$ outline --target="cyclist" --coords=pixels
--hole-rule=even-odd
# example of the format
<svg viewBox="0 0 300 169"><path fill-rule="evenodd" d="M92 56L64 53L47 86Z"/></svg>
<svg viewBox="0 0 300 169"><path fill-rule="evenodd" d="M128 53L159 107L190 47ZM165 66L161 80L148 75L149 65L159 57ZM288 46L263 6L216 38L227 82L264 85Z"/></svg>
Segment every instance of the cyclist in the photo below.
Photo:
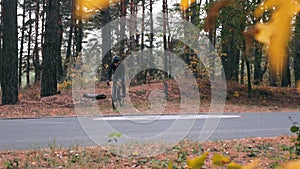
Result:
<svg viewBox="0 0 300 169"><path fill-rule="evenodd" d="M112 79L111 80L113 73L114 75L114 80L116 77L116 80L120 79L121 80L122 96L122 97L126 97L125 79L125 72L124 65L119 63L121 62L121 61L119 56L114 56L111 64L109 65L108 70L107 77L106 81L108 85L110 85L109 83ZM118 70L116 75L115 73L116 71L118 67Z"/></svg>

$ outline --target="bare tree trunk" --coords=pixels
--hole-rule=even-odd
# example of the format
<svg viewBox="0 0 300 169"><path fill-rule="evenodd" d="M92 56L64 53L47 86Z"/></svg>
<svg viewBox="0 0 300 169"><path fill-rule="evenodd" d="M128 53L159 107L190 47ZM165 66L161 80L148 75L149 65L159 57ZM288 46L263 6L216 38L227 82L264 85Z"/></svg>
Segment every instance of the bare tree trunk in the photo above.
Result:
<svg viewBox="0 0 300 169"><path fill-rule="evenodd" d="M70 0L71 2L71 13L70 26L68 38L67 45L66 56L64 64L64 71L63 76L65 77L67 76L68 68L70 63L71 53L72 41L73 37L73 33L75 22L75 5L74 0Z"/></svg>
<svg viewBox="0 0 300 169"><path fill-rule="evenodd" d="M59 17L58 26L59 26L58 29L58 40L57 45L58 45L57 49L58 47L57 61L56 59L57 65L57 78L58 82L61 82L63 79L63 70L62 61L61 52L61 48L63 37L63 27L61 17Z"/></svg>
<svg viewBox="0 0 300 169"><path fill-rule="evenodd" d="M78 22L75 26L77 32L76 36L77 34L76 39L76 55L75 53L76 59L82 50L82 46L83 34L83 27L82 18L80 18L76 21Z"/></svg>
<svg viewBox="0 0 300 169"><path fill-rule="evenodd" d="M262 53L262 46L256 42L255 43L255 50L254 59L255 57L254 64L254 84L258 85L261 83L262 77L261 79L262 73L261 65Z"/></svg>
<svg viewBox="0 0 300 169"><path fill-rule="evenodd" d="M45 40L43 53L42 54L43 59L42 66L42 70L41 91L41 97L51 96L57 94L57 62L56 62L59 52L60 48L58 44L59 38L58 34L59 32L59 24L60 16L59 12L60 0L50 0L52 1L47 1L46 10Z"/></svg>
<svg viewBox="0 0 300 169"><path fill-rule="evenodd" d="M28 39L27 53L26 64L27 62L26 67L26 79L27 85L30 85L30 64L31 48L31 39L32 29L32 25L30 22L29 26ZM31 4L29 7L29 20L31 20L31 13L32 15L31 8Z"/></svg>
<svg viewBox="0 0 300 169"><path fill-rule="evenodd" d="M145 22L145 0L142 0L142 19L141 23L142 21L141 26L141 44L140 48L142 52L143 51L145 47L144 42L144 38L145 34L144 36ZM138 63L139 65L139 62Z"/></svg>
<svg viewBox="0 0 300 169"><path fill-rule="evenodd" d="M240 78L241 76L240 80L240 84L244 84L245 73L244 68L245 70L245 56L242 56L241 63Z"/></svg>
<svg viewBox="0 0 300 169"><path fill-rule="evenodd" d="M128 0L120 0L121 4L121 11L120 11L121 13L120 18L121 16L120 31L120 41L121 39L120 43L119 54L122 58L125 52L125 41L126 41L125 36L125 32L126 18L125 20L126 15L127 3L126 1Z"/></svg>
<svg viewBox="0 0 300 169"><path fill-rule="evenodd" d="M2 74L1 88L2 90L2 104L5 105L10 104L14 104L18 103L18 41L17 18L17 0L3 0L2 3L4 10L2 14L3 22L3 36L2 59L2 72L6 72Z"/></svg>
<svg viewBox="0 0 300 169"><path fill-rule="evenodd" d="M284 67L282 67L282 71L281 75L282 73L281 83L281 87L286 87L291 86L291 81L290 66L290 61L289 54L287 58L286 56L287 61L286 59L286 66Z"/></svg>
<svg viewBox="0 0 300 169"><path fill-rule="evenodd" d="M35 82L39 81L40 79L40 67L39 50L38 44L39 30L39 9L40 7L39 0L36 0L35 18L35 45L32 58L33 58L33 63L35 70L34 68L35 72Z"/></svg>
<svg viewBox="0 0 300 169"><path fill-rule="evenodd" d="M21 87L22 83L22 78L23 62L23 54L24 46L25 30L25 20L26 8L26 4L25 6L26 1L24 0L23 3L23 7L22 5L23 10L22 15L22 20L21 35L20 50L19 65L19 87Z"/></svg>
<svg viewBox="0 0 300 169"><path fill-rule="evenodd" d="M150 26L149 43L150 43L149 52L151 53L147 54L147 64L152 64L154 63L153 50L154 44L153 46L154 38L154 32L153 34L154 29L153 14L153 0L150 0L149 8L150 18ZM152 73L150 69L147 68L146 73L145 80L146 84L148 82L150 77ZM150 59L149 57L150 55Z"/></svg>
<svg viewBox="0 0 300 169"><path fill-rule="evenodd" d="M3 17L2 17L4 12L2 11L4 11L2 3L3 0L0 0L1 11L0 24L0 87L2 83L2 80L4 72L3 68L3 64L2 62L4 58L3 57L2 43L3 31Z"/></svg>
<svg viewBox="0 0 300 169"><path fill-rule="evenodd" d="M164 79L165 81L168 77L168 52L167 54L168 48L167 33L166 29L167 31L168 17L168 11L167 0L163 0L163 6L162 4L163 12L163 38L164 54ZM168 86L166 82L164 82L164 93L167 100L168 98Z"/></svg>
<svg viewBox="0 0 300 169"><path fill-rule="evenodd" d="M294 49L293 53L294 59L293 57L294 63L293 61L294 67L294 74L296 86L298 82L300 86L300 14L298 14L296 20L296 27L295 27L293 43Z"/></svg>
<svg viewBox="0 0 300 169"><path fill-rule="evenodd" d="M130 38L129 47L130 49L129 50L130 52L134 51L135 47L135 45L134 32L136 31L135 26L136 28L136 20L135 9L135 5L134 0L131 0L130 3L130 23L129 34Z"/></svg>
<svg viewBox="0 0 300 169"><path fill-rule="evenodd" d="M247 73L247 77L248 81L247 79L248 83L247 85L248 87L248 97L250 98L252 95L252 91L251 76L251 70L250 63L248 57L246 57L246 63Z"/></svg>
<svg viewBox="0 0 300 169"><path fill-rule="evenodd" d="M102 65L101 80L105 80L107 75L107 72L104 71L108 69L105 68L106 65L109 65L112 59L111 52L111 44L112 42L111 37L112 39L111 32L111 27L110 23L111 19L110 12L110 8L107 8L101 11L101 22L102 26L106 25L104 28L103 26L101 30L102 36Z"/></svg>
<svg viewBox="0 0 300 169"><path fill-rule="evenodd" d="M45 23L45 10L46 6L45 8L46 3L45 5L46 1L45 3L46 0L42 0L42 4L43 2L42 7L41 15L42 17L42 21L41 19L42 23L41 36L41 42L40 40L41 48L41 54L43 50L44 41L44 37Z"/></svg>

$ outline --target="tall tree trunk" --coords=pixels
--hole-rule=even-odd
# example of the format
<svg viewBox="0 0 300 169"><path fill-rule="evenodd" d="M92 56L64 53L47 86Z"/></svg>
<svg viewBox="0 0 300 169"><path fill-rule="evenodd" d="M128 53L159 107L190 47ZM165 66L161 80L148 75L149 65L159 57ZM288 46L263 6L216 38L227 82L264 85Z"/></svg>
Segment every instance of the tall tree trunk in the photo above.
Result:
<svg viewBox="0 0 300 169"><path fill-rule="evenodd" d="M0 85L1 87L2 79L4 71L2 65L3 67L3 63L2 61L4 60L3 57L2 40L3 34L3 11L4 11L3 9L2 0L0 0L1 6L0 4L1 9L0 14L1 12L0 23Z"/></svg>
<svg viewBox="0 0 300 169"><path fill-rule="evenodd" d="M297 49L296 54L294 57L294 74L296 85L298 82L300 86L300 49ZM299 43L298 48L300 48L300 41L297 43Z"/></svg>
<svg viewBox="0 0 300 169"><path fill-rule="evenodd" d="M262 58L262 46L256 42L255 41L255 46L254 63L254 83L255 85L259 85L261 83L262 77L262 70L261 66Z"/></svg>
<svg viewBox="0 0 300 169"><path fill-rule="evenodd" d="M61 17L59 17L58 26L59 26L58 35L58 40L57 45L58 45L57 49L58 51L57 58L56 62L57 60L57 78L58 82L61 82L63 79L63 68L62 64L61 49L63 37L63 27Z"/></svg>
<svg viewBox="0 0 300 169"><path fill-rule="evenodd" d="M29 22L30 20L28 35L28 40L27 51L26 66L26 84L29 85L30 85L30 64L31 48L31 40L32 28L31 19L32 15L31 17L32 14L31 9L32 11L31 6L30 4L29 6Z"/></svg>
<svg viewBox="0 0 300 169"><path fill-rule="evenodd" d="M168 54L167 52L168 50L167 43L168 45L166 31L167 30L168 18L168 14L167 16L168 11L167 0L163 0L163 6L162 4L163 12L163 38L164 54L164 78L165 80L168 76ZM166 82L164 84L164 93L167 100L168 98L168 86Z"/></svg>
<svg viewBox="0 0 300 169"><path fill-rule="evenodd" d="M26 1L24 0L23 2L22 11L23 9L22 16L22 20L21 35L20 50L19 65L19 87L21 87L22 83L22 78L23 62L23 54L24 46L25 30L25 19L26 15L25 17L26 11L26 4L25 6Z"/></svg>
<svg viewBox="0 0 300 169"><path fill-rule="evenodd" d="M40 66L39 51L39 44L38 40L39 34L39 9L40 7L39 0L36 0L35 18L35 45L32 58L33 58L33 62L35 73L35 82L39 81L40 79L40 68L41 70Z"/></svg>
<svg viewBox="0 0 300 169"><path fill-rule="evenodd" d="M129 34L130 38L129 47L129 51L131 52L135 50L135 41L134 34L136 30L136 19L135 6L136 6L134 1L136 0L130 0L130 23Z"/></svg>
<svg viewBox="0 0 300 169"><path fill-rule="evenodd" d="M75 4L74 0L70 0L71 2L71 12L70 27L68 36L67 45L66 56L64 64L64 72L63 76L65 77L67 76L68 68L70 63L71 53L72 55L71 51L72 45L73 34L75 22Z"/></svg>
<svg viewBox="0 0 300 169"><path fill-rule="evenodd" d="M293 57L294 63L294 74L296 86L298 82L300 86L300 14L298 14L296 20L296 24L294 34L293 44L294 48L293 54L294 58Z"/></svg>
<svg viewBox="0 0 300 169"><path fill-rule="evenodd" d="M58 43L59 39L59 19L60 21L59 9L60 1L58 0L50 0L52 1L47 1L46 7L46 11L45 38L44 47L42 55L43 59L42 64L41 97L51 96L57 94L57 60L57 56L58 58L60 48Z"/></svg>
<svg viewBox="0 0 300 169"><path fill-rule="evenodd" d="M247 56L242 56L241 63L240 78L241 76L240 80L240 84L244 84L245 72L245 57Z"/></svg>
<svg viewBox="0 0 300 169"><path fill-rule="evenodd" d="M246 61L247 75L247 84L248 88L247 93L248 91L248 97L250 98L252 95L252 91L251 76L251 72L250 63L248 57L246 57Z"/></svg>
<svg viewBox="0 0 300 169"><path fill-rule="evenodd" d="M238 81L239 66L239 62L240 56L239 51L237 48L233 37L224 36L225 40L223 43L223 52L226 53L226 56L223 56L222 59L222 63L223 65L226 78L226 80L231 80Z"/></svg>
<svg viewBox="0 0 300 169"><path fill-rule="evenodd" d="M17 0L3 0L2 3L4 11L3 12L3 49L2 64L3 62L2 69L3 75L1 83L2 95L2 105L10 104L14 104L18 103L18 42L17 19Z"/></svg>
<svg viewBox="0 0 300 169"><path fill-rule="evenodd" d="M164 76L165 74L164 78L167 78L168 64L167 57L168 59L167 54L168 54L167 51L168 50L167 45L167 36L166 34L167 30L166 32L168 22L167 13L168 12L167 5L167 0L163 0L162 10L163 12L163 39L164 55Z"/></svg>
<svg viewBox="0 0 300 169"><path fill-rule="evenodd" d="M76 50L75 57L77 58L80 53L81 53L82 49L83 32L83 27L82 18L80 18L76 21L78 22L75 26L75 27L77 34L75 35L78 35L74 38L76 38Z"/></svg>
<svg viewBox="0 0 300 169"><path fill-rule="evenodd" d="M41 14L42 18L41 23L42 21L41 27L42 25L41 30L41 41L40 39L41 48L40 50L42 54L44 43L44 38L45 22L45 16L46 4L46 0L42 0L42 9ZM39 70L41 71L41 69ZM41 72L39 73L41 74Z"/></svg>
<svg viewBox="0 0 300 169"><path fill-rule="evenodd" d="M119 54L122 58L125 52L125 40L126 42L125 35L125 30L126 20L125 16L126 17L127 1L128 0L120 0L121 4L121 11L120 11L121 13L120 18L121 16L120 22L121 20L120 27L120 41L121 39L120 43Z"/></svg>
<svg viewBox="0 0 300 169"><path fill-rule="evenodd" d="M291 81L290 66L290 61L289 54L286 61L286 65L285 63L286 66L282 68L282 76L281 83L281 87L286 87L291 86Z"/></svg>
<svg viewBox="0 0 300 169"><path fill-rule="evenodd" d="M241 51L237 48L237 44L235 42L233 37L231 41L232 45L231 47L232 55L230 57L230 69L232 76L231 78L235 81L238 82L239 68L240 52Z"/></svg>
<svg viewBox="0 0 300 169"><path fill-rule="evenodd" d="M142 13L141 28L141 40L140 44L142 45L140 45L140 49L143 53L143 51L145 47L144 41L146 40L144 40L145 34L144 32L145 28L145 0L142 0ZM139 65L139 61L138 59L138 63Z"/></svg>
<svg viewBox="0 0 300 169"><path fill-rule="evenodd" d="M184 49L183 60L184 60L186 64L190 64L190 55L189 48L185 43L184 45ZM189 22L189 18L188 11L189 13L188 9L184 11L182 11L182 18L188 22ZM188 33L186 29L185 25L183 25L183 32L185 40L187 41L189 39L185 39L187 38L187 33Z"/></svg>
<svg viewBox="0 0 300 169"><path fill-rule="evenodd" d="M277 73L276 69L269 67L269 86L273 86L271 87L277 86L277 80L278 82L277 77Z"/></svg>
<svg viewBox="0 0 300 169"><path fill-rule="evenodd" d="M105 80L106 78L107 72L104 72L108 69L106 69L106 65L109 65L112 59L111 52L111 42L112 44L111 35L111 27L110 23L111 19L110 12L110 8L107 8L101 11L101 25L104 26L101 30L102 36L102 65L101 80ZM104 52L108 51L107 52L107 53Z"/></svg>

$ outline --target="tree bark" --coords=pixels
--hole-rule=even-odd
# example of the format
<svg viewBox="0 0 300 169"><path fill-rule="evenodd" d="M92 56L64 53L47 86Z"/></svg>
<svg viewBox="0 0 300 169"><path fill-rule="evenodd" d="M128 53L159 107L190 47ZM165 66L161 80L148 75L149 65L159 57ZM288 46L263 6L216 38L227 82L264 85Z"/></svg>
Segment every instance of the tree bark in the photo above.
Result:
<svg viewBox="0 0 300 169"><path fill-rule="evenodd" d="M67 44L66 56L64 64L64 69L63 76L65 77L67 76L68 68L70 63L71 53L72 55L71 51L72 45L73 34L75 22L75 5L74 0L70 0L71 2L71 14L70 25L68 37Z"/></svg>
<svg viewBox="0 0 300 169"><path fill-rule="evenodd" d="M286 64L285 64L286 66L282 68L282 76L281 83L281 87L286 87L291 86L291 80L290 67L290 63L289 59L291 58L287 57Z"/></svg>
<svg viewBox="0 0 300 169"><path fill-rule="evenodd" d="M106 68L106 65L109 65L112 59L111 52L111 42L112 44L111 35L111 27L110 23L111 19L110 12L110 8L107 8L101 11L101 22L102 26L103 26L101 30L102 36L102 65L101 80L105 80L106 78L107 72L105 72ZM107 52L107 53L104 52L108 51Z"/></svg>
<svg viewBox="0 0 300 169"><path fill-rule="evenodd" d="M296 19L296 23L293 42L294 49L293 53L294 65L294 74L296 86L298 82L300 85L300 14L298 14Z"/></svg>
<svg viewBox="0 0 300 169"><path fill-rule="evenodd" d="M58 0L50 0L52 1L47 1L46 8L45 40L44 45L44 49L42 55L43 59L42 66L42 70L41 97L51 96L57 94L57 56L58 58L60 48L58 43L59 39L59 22L60 18L59 11L59 7L60 1Z"/></svg>
<svg viewBox="0 0 300 169"><path fill-rule="evenodd" d="M57 78L58 82L61 82L63 79L63 68L62 64L61 49L63 37L63 27L61 18L59 16L59 22L58 27L59 25L58 32L58 40L57 44L58 46L57 53L58 51L57 58Z"/></svg>
<svg viewBox="0 0 300 169"><path fill-rule="evenodd" d="M125 52L125 40L126 42L125 35L125 30L126 20L125 16L126 17L127 1L128 0L120 0L121 6L121 11L120 11L121 13L120 18L121 16L120 23L121 21L120 26L120 44L119 53L120 57L124 57L123 56Z"/></svg>
<svg viewBox="0 0 300 169"><path fill-rule="evenodd" d="M31 48L31 39L32 29L32 25L30 22L29 26L28 39L27 51L26 66L26 84L29 85L30 85L30 64ZM31 10L31 5L29 5L29 21L31 22L32 13Z"/></svg>
<svg viewBox="0 0 300 169"><path fill-rule="evenodd" d="M17 0L3 0L2 3L4 11L3 12L3 48L2 55L3 53L2 60L2 79L1 83L2 95L2 105L10 104L14 104L18 103L18 42L17 19Z"/></svg>
<svg viewBox="0 0 300 169"><path fill-rule="evenodd" d="M255 85L259 85L261 83L262 77L262 71L261 67L262 57L262 46L256 42L255 41L255 46L254 63L254 83Z"/></svg>
<svg viewBox="0 0 300 169"><path fill-rule="evenodd" d="M39 81L40 81L40 74L41 70L39 69L41 69L39 56L39 44L38 40L39 34L39 11L40 5L39 0L36 0L35 18L35 45L33 54L32 59L33 57L33 62L35 73L35 83Z"/></svg>
<svg viewBox="0 0 300 169"><path fill-rule="evenodd" d="M21 36L20 49L19 66L19 80L18 84L19 82L19 87L21 87L22 83L22 75L23 71L22 73L23 67L23 54L24 46L25 30L25 21L26 7L25 2L26 4L26 0L23 1L22 11L23 9L22 15L22 19Z"/></svg>

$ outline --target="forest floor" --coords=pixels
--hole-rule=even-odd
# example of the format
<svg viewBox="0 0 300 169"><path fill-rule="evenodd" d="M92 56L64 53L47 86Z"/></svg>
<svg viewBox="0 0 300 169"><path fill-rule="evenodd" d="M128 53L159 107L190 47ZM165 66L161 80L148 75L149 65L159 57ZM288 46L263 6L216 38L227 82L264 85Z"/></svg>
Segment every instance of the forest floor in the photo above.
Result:
<svg viewBox="0 0 300 169"><path fill-rule="evenodd" d="M95 93L100 94L105 94L108 99L100 100L86 99L82 98L83 93L89 92L82 90L73 90L73 96L71 86L67 86L61 90L61 94L48 97L40 98L40 89L39 84L20 89L19 99L19 103L15 105L0 105L0 118L35 118L55 116L57 117L64 116L76 116L76 108L84 106L89 107L94 103L96 103L102 115L117 115L121 113L113 110L111 106L111 101L110 88L104 83L97 83L95 89ZM234 83L227 83L226 101L224 101L224 113L266 112L300 112L300 91L295 88L268 87L266 86L253 86L251 96L249 99L247 92L247 86ZM163 83L153 83L136 86L131 86L128 91L131 104L135 107L137 111L133 112L120 112L126 114L143 114L147 113L174 114L179 113L181 96L179 86L172 81L168 81L168 100L165 108L160 112L146 111L150 109L149 96L152 91L162 91L164 86ZM200 97L200 104L198 113L206 113L210 111L211 97L211 88L210 83L201 81L202 82L198 82ZM196 109L191 106L192 111ZM158 96L159 94L153 94Z"/></svg>
<svg viewBox="0 0 300 169"><path fill-rule="evenodd" d="M243 164L248 163L256 159L260 159L259 165L263 168L272 168L294 157L294 153L288 150L294 146L290 136L279 136L270 138L247 138L235 140L226 140L214 142L194 143L196 142L183 141L171 150L153 157L141 158L127 158L116 156L105 150L101 147L80 147L76 146L69 148L64 148L51 146L47 149L23 150L0 151L0 168L8 168L11 166L17 166L20 168L166 168L169 161L173 161L174 166L186 168L186 159L194 157L206 151L209 152L208 160L216 153L229 156L233 161ZM111 107L110 96L110 88L104 83L97 83L95 89L95 93L99 93L107 95L107 99L101 100L95 100L78 98L86 91L74 91L78 94L73 99L72 90L67 84L61 91L61 94L49 97L40 98L39 93L40 89L38 84L21 89L20 88L19 103L15 105L0 105L0 118L37 118L46 117L77 116L76 107L89 106L94 103L98 106L99 112L103 115L117 115L121 113L113 110ZM300 91L295 88L288 88L257 86L253 86L251 97L247 96L247 86L234 83L227 83L227 90L226 103L224 109L224 113L266 112L300 112ZM130 87L128 92L132 103L139 111L133 112L121 112L125 114L150 113L177 114L179 109L180 90L176 83L168 81L168 87L169 95L167 104L163 112L159 112L147 111L150 105L148 99L152 90L163 90L163 83L154 83ZM211 100L211 90L210 83L202 81L198 83L201 101L199 113L208 113ZM205 168L212 168L211 162L207 161Z"/></svg>

